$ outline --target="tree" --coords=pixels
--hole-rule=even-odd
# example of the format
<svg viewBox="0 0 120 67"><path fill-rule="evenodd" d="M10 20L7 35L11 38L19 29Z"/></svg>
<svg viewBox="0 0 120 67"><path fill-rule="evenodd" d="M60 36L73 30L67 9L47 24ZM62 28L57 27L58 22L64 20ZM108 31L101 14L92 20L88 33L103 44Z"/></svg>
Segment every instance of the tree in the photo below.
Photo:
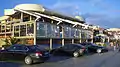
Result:
<svg viewBox="0 0 120 67"><path fill-rule="evenodd" d="M3 41L7 44L5 45L12 45L16 44L21 40L14 38L16 37L10 37L8 38L7 38Z"/></svg>

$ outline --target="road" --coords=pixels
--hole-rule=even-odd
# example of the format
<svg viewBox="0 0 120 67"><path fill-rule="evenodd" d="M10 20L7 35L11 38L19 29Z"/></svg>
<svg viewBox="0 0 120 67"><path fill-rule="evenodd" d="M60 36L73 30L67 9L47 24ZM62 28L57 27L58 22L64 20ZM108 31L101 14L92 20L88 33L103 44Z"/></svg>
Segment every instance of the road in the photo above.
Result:
<svg viewBox="0 0 120 67"><path fill-rule="evenodd" d="M110 52L100 54L96 54L88 55L82 57L76 58L65 56L52 56L49 60L44 63L40 63L31 65L26 65L23 63L19 62L15 63L17 62L0 62L0 67L120 67L120 52L114 51L108 51Z"/></svg>

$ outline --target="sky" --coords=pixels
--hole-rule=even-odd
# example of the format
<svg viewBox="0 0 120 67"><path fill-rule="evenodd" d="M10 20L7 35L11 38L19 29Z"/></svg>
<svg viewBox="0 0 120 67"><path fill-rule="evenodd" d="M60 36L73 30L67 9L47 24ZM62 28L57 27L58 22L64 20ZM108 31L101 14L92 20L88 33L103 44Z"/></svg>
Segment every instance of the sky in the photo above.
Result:
<svg viewBox="0 0 120 67"><path fill-rule="evenodd" d="M30 3L34 4L38 4L42 5L48 9L53 10L60 13L67 15L74 16L78 15L82 16L85 20L87 24L90 24L97 25L104 28L120 28L120 22L119 24L120 20L120 0L1 0L0 5L0 16L3 16L4 14L4 9L10 9L15 7L16 5L21 4Z"/></svg>

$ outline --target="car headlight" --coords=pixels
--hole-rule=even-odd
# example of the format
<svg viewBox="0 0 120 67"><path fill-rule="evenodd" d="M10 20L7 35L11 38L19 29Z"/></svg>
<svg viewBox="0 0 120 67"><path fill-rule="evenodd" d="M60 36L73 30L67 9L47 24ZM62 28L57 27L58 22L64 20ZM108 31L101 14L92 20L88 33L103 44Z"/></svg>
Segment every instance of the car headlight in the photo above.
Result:
<svg viewBox="0 0 120 67"><path fill-rule="evenodd" d="M97 53L101 53L102 50L101 49L97 49Z"/></svg>

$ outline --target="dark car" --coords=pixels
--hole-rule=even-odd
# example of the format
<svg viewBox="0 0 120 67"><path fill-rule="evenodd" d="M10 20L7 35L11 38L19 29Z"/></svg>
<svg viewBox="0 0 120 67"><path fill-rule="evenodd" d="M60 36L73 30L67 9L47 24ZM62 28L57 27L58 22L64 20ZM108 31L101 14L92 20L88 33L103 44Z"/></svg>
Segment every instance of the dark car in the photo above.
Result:
<svg viewBox="0 0 120 67"><path fill-rule="evenodd" d="M85 50L84 46L83 46L79 44L67 44L59 48L57 48L51 51L51 53L55 54L58 53L56 54L61 53L62 53L74 56L75 57L79 57L79 56L84 54Z"/></svg>
<svg viewBox="0 0 120 67"><path fill-rule="evenodd" d="M12 45L2 45L1 49L6 49L10 47Z"/></svg>
<svg viewBox="0 0 120 67"><path fill-rule="evenodd" d="M105 47L96 45L97 44L91 43L80 43L87 48L88 52L96 53L100 53L107 52L109 50Z"/></svg>
<svg viewBox="0 0 120 67"><path fill-rule="evenodd" d="M23 62L23 59L26 64L31 64L35 62L43 62L49 58L49 52L43 48L39 47L41 46L35 45L28 46L26 45L20 45L16 44L18 45L13 45L8 48L4 50L1 50L0 53L0 60L3 60L1 61L6 60L22 60Z"/></svg>

